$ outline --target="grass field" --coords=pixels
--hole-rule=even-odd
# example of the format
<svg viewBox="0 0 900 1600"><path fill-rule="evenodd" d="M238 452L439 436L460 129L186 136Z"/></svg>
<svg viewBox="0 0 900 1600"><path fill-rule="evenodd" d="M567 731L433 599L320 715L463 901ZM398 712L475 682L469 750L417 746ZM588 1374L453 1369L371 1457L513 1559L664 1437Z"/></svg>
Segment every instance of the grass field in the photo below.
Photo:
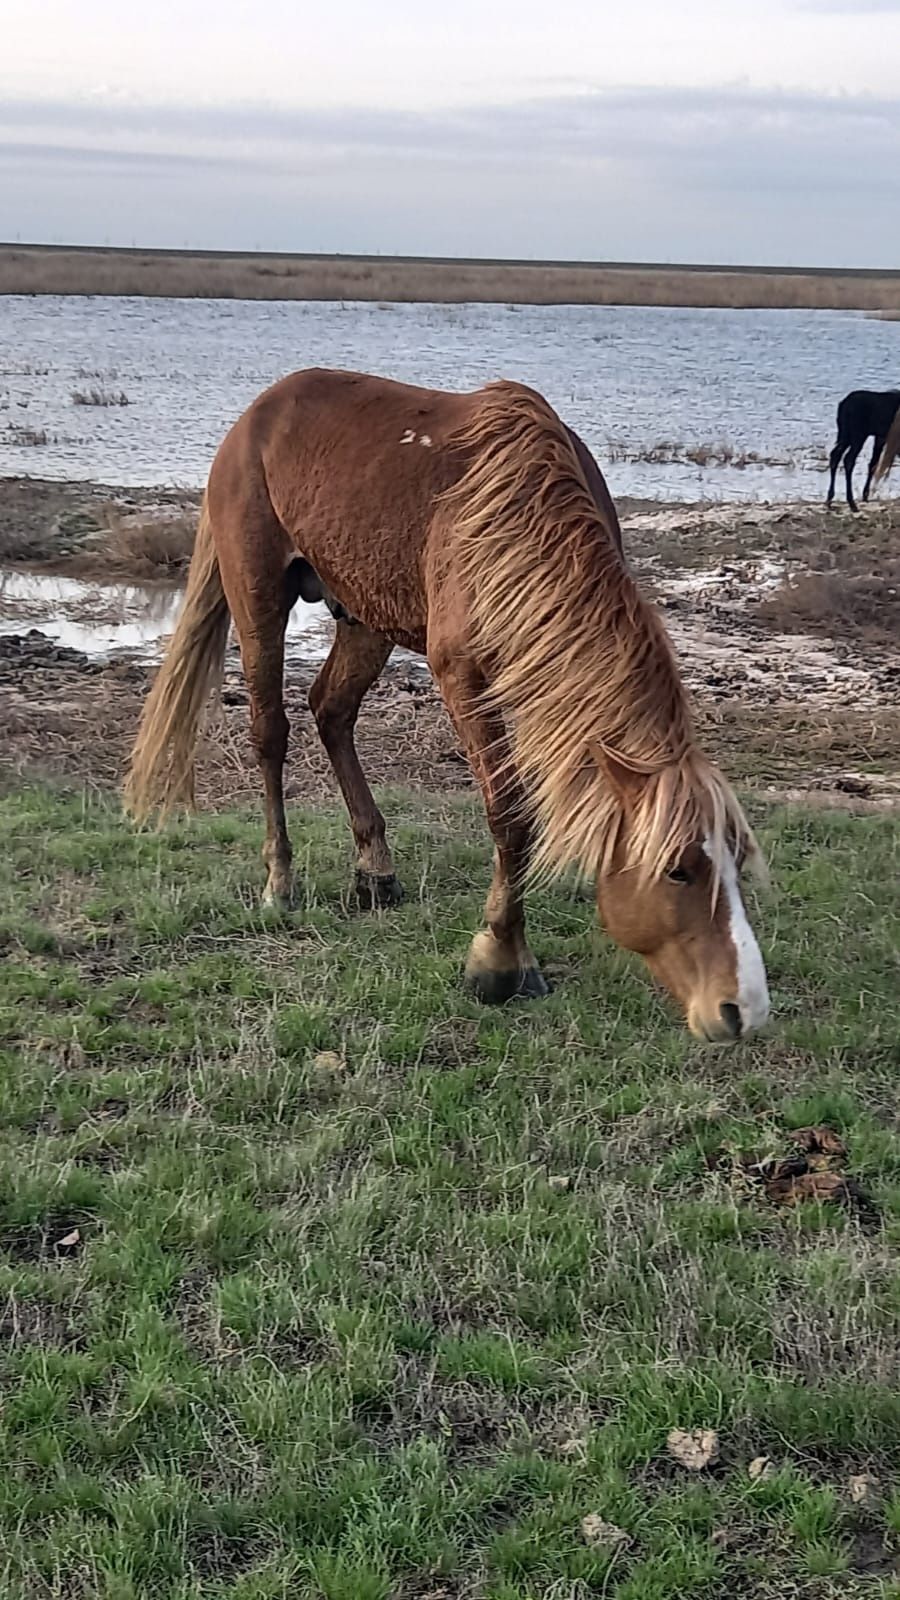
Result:
<svg viewBox="0 0 900 1600"><path fill-rule="evenodd" d="M0 244L0 294L118 295L295 300L455 303L669 305L673 306L855 309L891 315L900 309L900 275L897 271L757 268L575 262L434 259L374 256L278 255Z"/></svg>
<svg viewBox="0 0 900 1600"><path fill-rule="evenodd" d="M900 1595L900 1317L896 818L774 811L760 817L777 887L758 912L778 1020L771 1036L720 1054L693 1045L630 962L601 941L588 902L565 888L535 896L532 939L557 987L547 1004L495 1013L479 1010L458 987L460 961L479 916L490 856L479 810L468 798L386 796L409 901L388 918L356 917L347 910L348 838L337 810L294 818L300 908L284 923L261 914L258 815L204 817L157 835L134 836L105 801L69 791L9 788L0 802L0 1022L2 1074L0 1593L12 1600L214 1600L551 1600ZM741 1154L784 1152L791 1128L825 1121L845 1137L851 1170L880 1210L874 1222L820 1204L780 1208L739 1178ZM719 1461L693 1474L666 1453L673 1427L717 1429Z"/></svg>

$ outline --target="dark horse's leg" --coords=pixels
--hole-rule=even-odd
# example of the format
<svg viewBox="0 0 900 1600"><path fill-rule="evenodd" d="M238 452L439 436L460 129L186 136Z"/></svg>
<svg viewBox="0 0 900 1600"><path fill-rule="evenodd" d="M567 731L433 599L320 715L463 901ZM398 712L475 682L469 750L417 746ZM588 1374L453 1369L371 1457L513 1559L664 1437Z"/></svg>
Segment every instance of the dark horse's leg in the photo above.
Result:
<svg viewBox="0 0 900 1600"><path fill-rule="evenodd" d="M862 497L865 503L869 500L871 484L876 469L885 443L886 435L876 435Z"/></svg>
<svg viewBox="0 0 900 1600"><path fill-rule="evenodd" d="M858 508L853 492L852 478L855 465L865 440L857 438L851 443L844 460L844 466L846 481L846 488L847 502L851 510L855 512Z"/></svg>
<svg viewBox="0 0 900 1600"><path fill-rule="evenodd" d="M360 906L365 909L399 903L402 895L386 840L384 819L376 805L357 756L353 735L362 698L384 668L392 648L390 641L360 624L338 619L333 647L310 691L309 700L316 724L344 797L358 851L356 891Z"/></svg>
<svg viewBox="0 0 900 1600"><path fill-rule="evenodd" d="M542 997L549 991L526 941L523 895L531 835L527 805L511 758L502 717L482 710L478 702L486 684L474 661L461 650L429 649L429 660L466 755L482 791L489 826L495 842L494 873L486 904L486 928L473 938L465 970L467 984L482 1002L501 1003L515 997Z"/></svg>
<svg viewBox="0 0 900 1600"><path fill-rule="evenodd" d="M842 458L848 446L848 442L840 428L837 441L829 456L830 480L826 504L830 507L834 500L836 474Z"/></svg>

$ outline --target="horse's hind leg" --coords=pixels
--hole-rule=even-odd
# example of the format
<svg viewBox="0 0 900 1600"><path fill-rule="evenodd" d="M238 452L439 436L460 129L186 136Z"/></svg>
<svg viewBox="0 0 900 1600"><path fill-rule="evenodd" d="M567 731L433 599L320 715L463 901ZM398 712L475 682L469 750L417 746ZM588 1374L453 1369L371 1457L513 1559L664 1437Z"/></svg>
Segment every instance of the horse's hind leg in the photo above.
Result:
<svg viewBox="0 0 900 1600"><path fill-rule="evenodd" d="M310 691L309 701L319 732L344 797L358 851L356 895L362 909L397 904L402 898L402 891L395 874L392 858L386 840L384 819L376 805L357 756L353 734L363 696L382 671L393 648L389 640L360 624L338 619L333 647Z"/></svg>
<svg viewBox="0 0 900 1600"><path fill-rule="evenodd" d="M830 507L834 500L836 476L842 458L847 448L847 442L842 433L839 432L837 441L829 456L830 480L826 503Z"/></svg>
<svg viewBox="0 0 900 1600"><path fill-rule="evenodd" d="M856 462L861 451L864 440L854 441L850 447L845 457L844 466L846 481L846 490L847 502L851 510L855 512L858 508L853 492L852 478Z"/></svg>
<svg viewBox="0 0 900 1600"><path fill-rule="evenodd" d="M480 1001L499 1004L515 997L534 998L545 996L549 990L526 940L523 894L531 837L528 809L508 746L505 727L499 714L485 711L480 703L486 683L475 663L460 650L429 651L429 658L444 700L483 796L489 826L495 842L494 872L486 904L486 928L474 937L465 968L466 981Z"/></svg>
<svg viewBox="0 0 900 1600"><path fill-rule="evenodd" d="M872 480L884 447L886 435L882 436L876 436L870 461L862 497L864 502L868 502Z"/></svg>
<svg viewBox="0 0 900 1600"><path fill-rule="evenodd" d="M283 696L284 642L289 611L298 594L288 574L289 549L282 529L269 508L231 504L219 514L221 530L218 542L222 579L239 643L243 669L250 700L251 737L265 788L266 836L262 854L269 871L263 903L283 908L289 907L292 893L291 848L286 822L283 781L289 731Z"/></svg>

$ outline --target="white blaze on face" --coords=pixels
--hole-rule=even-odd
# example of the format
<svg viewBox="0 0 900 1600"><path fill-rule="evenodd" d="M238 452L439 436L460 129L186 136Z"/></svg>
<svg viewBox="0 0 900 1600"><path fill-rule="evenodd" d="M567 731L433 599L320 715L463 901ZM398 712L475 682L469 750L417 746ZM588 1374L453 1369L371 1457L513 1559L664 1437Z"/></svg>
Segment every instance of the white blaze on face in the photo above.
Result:
<svg viewBox="0 0 900 1600"><path fill-rule="evenodd" d="M742 1032L746 1033L763 1025L768 1020L770 1005L766 972L759 946L748 920L741 893L736 866L732 854L726 850L723 855L721 866L721 890L725 898L729 919L729 932L736 956L737 978L737 993L736 1000L741 1016ZM702 847L709 858L714 857L708 839Z"/></svg>

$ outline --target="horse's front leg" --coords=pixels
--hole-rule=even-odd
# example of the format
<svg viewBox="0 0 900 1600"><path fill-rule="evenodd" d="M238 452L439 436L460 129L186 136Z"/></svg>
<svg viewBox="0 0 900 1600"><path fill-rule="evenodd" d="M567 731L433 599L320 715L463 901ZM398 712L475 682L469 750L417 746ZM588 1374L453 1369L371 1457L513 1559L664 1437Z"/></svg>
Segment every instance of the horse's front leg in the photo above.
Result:
<svg viewBox="0 0 900 1600"><path fill-rule="evenodd" d="M862 497L864 502L868 502L870 497L870 491L873 478L884 447L886 436L880 436L876 435L874 443Z"/></svg>
<svg viewBox="0 0 900 1600"><path fill-rule="evenodd" d="M510 754L505 727L499 713L484 710L481 700L486 683L473 661L457 651L430 651L428 658L465 753L482 792L488 823L495 842L494 872L486 904L486 927L474 937L466 963L465 978L473 993L484 1003L501 1003L516 997L543 997L549 991L526 940L523 896L531 836L527 803Z"/></svg>

